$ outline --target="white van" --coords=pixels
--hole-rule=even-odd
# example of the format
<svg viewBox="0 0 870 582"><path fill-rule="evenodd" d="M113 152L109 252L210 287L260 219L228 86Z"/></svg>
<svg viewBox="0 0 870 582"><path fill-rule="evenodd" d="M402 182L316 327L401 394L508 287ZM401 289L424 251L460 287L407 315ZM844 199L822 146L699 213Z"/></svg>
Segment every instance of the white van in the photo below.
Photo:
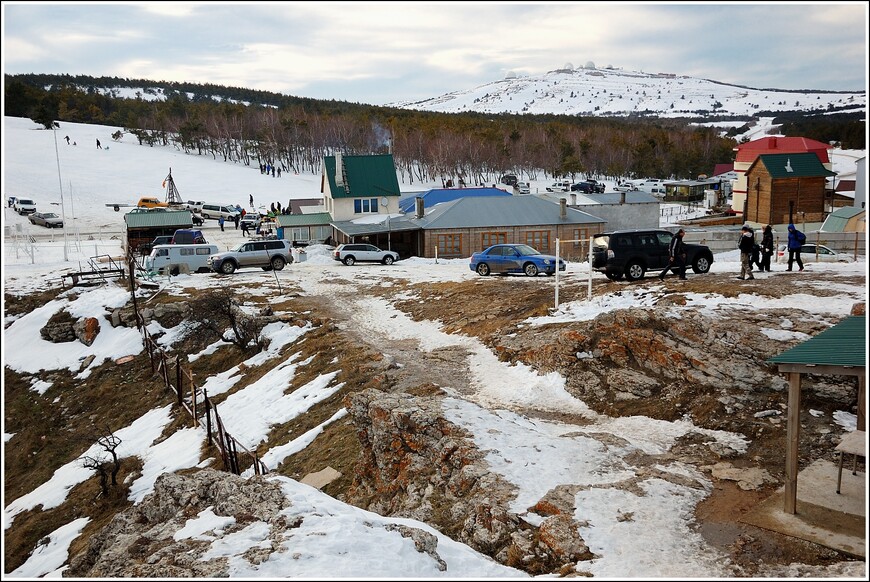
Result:
<svg viewBox="0 0 870 582"><path fill-rule="evenodd" d="M219 252L218 246L213 244L170 244L168 245L156 245L145 259L145 269L149 272L156 272L160 274L170 274L175 275L184 273L205 272L212 271L206 262L210 256Z"/></svg>
<svg viewBox="0 0 870 582"><path fill-rule="evenodd" d="M222 216L226 221L230 221L234 220L235 216L241 214L234 206L213 204L206 203L201 206L200 215L205 219L218 219Z"/></svg>

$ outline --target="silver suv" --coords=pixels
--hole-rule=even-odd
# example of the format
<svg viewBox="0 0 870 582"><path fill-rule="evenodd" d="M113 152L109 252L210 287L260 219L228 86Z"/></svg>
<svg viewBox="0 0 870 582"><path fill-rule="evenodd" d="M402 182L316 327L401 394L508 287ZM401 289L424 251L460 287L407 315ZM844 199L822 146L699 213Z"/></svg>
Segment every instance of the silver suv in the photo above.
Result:
<svg viewBox="0 0 870 582"><path fill-rule="evenodd" d="M294 260L291 251L292 247L290 241L279 239L272 240L253 240L244 242L232 250L212 255L208 258L207 264L212 271L228 274L234 273L237 269L245 267L260 267L264 270L282 270L286 264L291 264Z"/></svg>
<svg viewBox="0 0 870 582"><path fill-rule="evenodd" d="M378 262L389 265L398 260L399 256L397 252L387 250L383 250L371 244L357 243L339 245L335 250L333 255L334 259L341 262L346 265L350 266L357 262Z"/></svg>

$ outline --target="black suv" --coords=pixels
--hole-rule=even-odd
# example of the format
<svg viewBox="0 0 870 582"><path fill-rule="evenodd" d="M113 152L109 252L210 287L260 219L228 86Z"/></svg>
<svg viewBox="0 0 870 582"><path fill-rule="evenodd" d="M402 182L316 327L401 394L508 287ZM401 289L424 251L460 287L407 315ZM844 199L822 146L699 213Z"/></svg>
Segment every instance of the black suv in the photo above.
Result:
<svg viewBox="0 0 870 582"><path fill-rule="evenodd" d="M506 174L501 177L500 180L501 183L506 185L513 186L517 185L518 181L518 176L511 174Z"/></svg>
<svg viewBox="0 0 870 582"><path fill-rule="evenodd" d="M582 193L605 193L606 185L595 180L586 180L571 186L571 191L578 191Z"/></svg>
<svg viewBox="0 0 870 582"><path fill-rule="evenodd" d="M623 230L600 234L593 236L593 269L603 273L612 280L619 280L624 277L630 281L641 279L647 271L661 271L669 265L669 246L674 235L670 231L659 229ZM691 268L696 273L707 273L713 261L713 254L707 246L698 244L684 243L686 254L686 266Z"/></svg>

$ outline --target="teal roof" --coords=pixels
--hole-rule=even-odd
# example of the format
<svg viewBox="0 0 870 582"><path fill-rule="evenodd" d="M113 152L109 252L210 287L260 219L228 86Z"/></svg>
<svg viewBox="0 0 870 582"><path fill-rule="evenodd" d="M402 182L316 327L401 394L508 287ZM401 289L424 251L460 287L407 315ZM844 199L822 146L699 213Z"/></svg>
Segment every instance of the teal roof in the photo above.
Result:
<svg viewBox="0 0 870 582"><path fill-rule="evenodd" d="M283 227L310 226L327 225L331 223L332 219L330 213L325 212L320 213L302 214L282 215L278 215L276 219L278 226Z"/></svg>
<svg viewBox="0 0 870 582"><path fill-rule="evenodd" d="M333 198L377 198L395 196L401 196L393 158L391 154L358 156L350 155L342 155L345 180L343 186L337 186L335 181L336 169L336 156L324 156L323 161L324 169L331 193Z"/></svg>
<svg viewBox="0 0 870 582"><path fill-rule="evenodd" d="M866 316L850 316L836 325L822 332L808 340L768 360L769 363L780 364L824 365L851 367L864 367L866 360Z"/></svg>
<svg viewBox="0 0 870 582"><path fill-rule="evenodd" d="M823 232L844 232L850 220L856 216L863 214L865 211L863 208L851 207L841 207L827 216L820 230Z"/></svg>
<svg viewBox="0 0 870 582"><path fill-rule="evenodd" d="M181 211L150 211L144 212L140 211L125 213L124 219L128 229L133 228L155 228L168 227L189 228L193 225L191 212L187 210Z"/></svg>
<svg viewBox="0 0 870 582"><path fill-rule="evenodd" d="M758 163L763 163L765 167L773 178L818 177L836 176L836 173L825 168L815 153L790 153L788 154L768 154L760 155L750 168Z"/></svg>

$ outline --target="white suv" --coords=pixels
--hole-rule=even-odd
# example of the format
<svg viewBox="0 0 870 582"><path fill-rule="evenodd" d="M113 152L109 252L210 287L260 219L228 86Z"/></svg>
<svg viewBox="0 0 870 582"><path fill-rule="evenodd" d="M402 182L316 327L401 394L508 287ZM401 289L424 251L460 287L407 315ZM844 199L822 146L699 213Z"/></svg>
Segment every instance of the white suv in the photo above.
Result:
<svg viewBox="0 0 870 582"><path fill-rule="evenodd" d="M36 207L34 201L31 199L21 198L17 198L13 204L13 208L17 213L21 215L25 215L30 214L36 212Z"/></svg>
<svg viewBox="0 0 870 582"><path fill-rule="evenodd" d="M212 271L228 274L234 273L237 269L245 267L260 267L264 270L282 270L286 264L291 264L294 260L292 254L290 241L278 239L270 240L253 240L244 242L232 250L211 255L208 259L207 264Z"/></svg>
<svg viewBox="0 0 870 582"><path fill-rule="evenodd" d="M397 252L387 250L383 250L371 244L354 243L340 245L335 249L333 257L344 264L350 266L357 262L379 262L389 266L400 258Z"/></svg>

